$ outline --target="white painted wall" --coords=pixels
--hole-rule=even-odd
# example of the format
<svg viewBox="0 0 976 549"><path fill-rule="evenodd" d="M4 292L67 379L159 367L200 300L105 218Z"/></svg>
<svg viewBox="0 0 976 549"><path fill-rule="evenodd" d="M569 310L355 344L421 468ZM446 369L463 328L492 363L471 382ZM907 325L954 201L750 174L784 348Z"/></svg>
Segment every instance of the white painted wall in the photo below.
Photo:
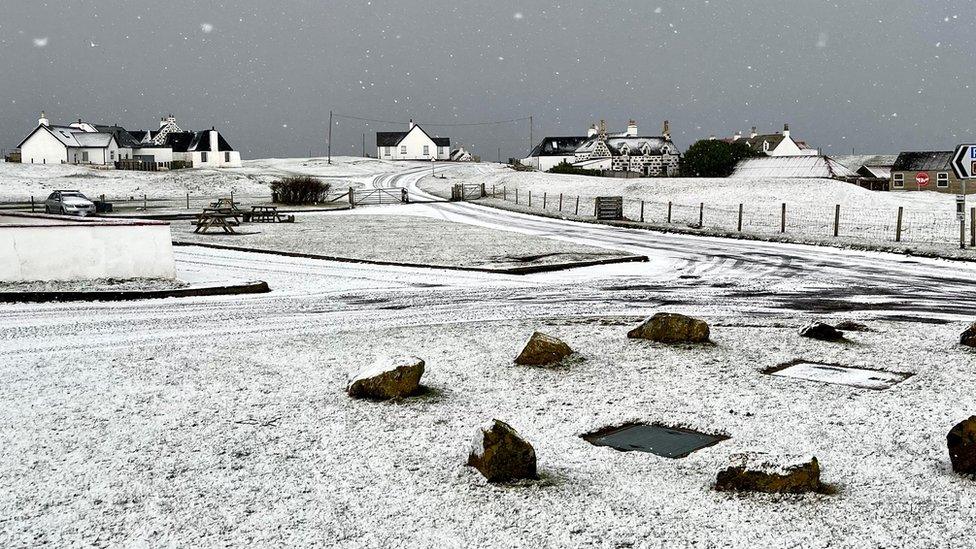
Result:
<svg viewBox="0 0 976 549"><path fill-rule="evenodd" d="M800 149L790 137L786 137L780 142L778 146L766 153L770 156L817 156L818 154L817 149Z"/></svg>
<svg viewBox="0 0 976 549"><path fill-rule="evenodd" d="M164 147L146 147L133 149L130 158L134 158L137 156L153 156L153 162L172 162L174 158L174 154L172 148Z"/></svg>
<svg viewBox="0 0 976 549"><path fill-rule="evenodd" d="M41 129L31 135L21 146L22 163L51 164L60 164L67 161L67 149L64 144L52 135L47 130Z"/></svg>
<svg viewBox="0 0 976 549"><path fill-rule="evenodd" d="M100 220L65 221L56 216L26 215L27 219L4 214L0 216L0 282L13 282L55 280L88 280L102 278L175 278L175 265L169 224L160 222Z"/></svg>
<svg viewBox="0 0 976 549"><path fill-rule="evenodd" d="M419 126L415 126L398 145L389 147L387 152L387 147L377 147L377 158L391 160L450 160L450 147L437 147L431 138L429 138ZM428 147L427 154L424 154L424 146Z"/></svg>
<svg viewBox="0 0 976 549"><path fill-rule="evenodd" d="M552 156L530 157L526 158L521 161L523 165L530 166L540 171L547 171L565 161L571 164L575 163L576 159L575 155L570 155L566 156Z"/></svg>
<svg viewBox="0 0 976 549"><path fill-rule="evenodd" d="M202 151L189 152L185 153L173 153L174 159L192 162L194 168L234 168L242 166L241 157L239 151L219 151L218 132L214 130L210 130L210 144L211 150L206 153L206 161L204 161Z"/></svg>

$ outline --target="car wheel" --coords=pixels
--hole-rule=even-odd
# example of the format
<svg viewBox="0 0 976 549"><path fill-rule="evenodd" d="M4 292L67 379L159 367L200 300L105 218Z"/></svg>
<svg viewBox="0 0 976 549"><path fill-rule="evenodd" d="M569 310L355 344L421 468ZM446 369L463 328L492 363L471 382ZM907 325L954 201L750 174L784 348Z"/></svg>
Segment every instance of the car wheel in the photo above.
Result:
<svg viewBox="0 0 976 549"><path fill-rule="evenodd" d="M51 214L49 206L45 205L44 212L46 214Z"/></svg>
<svg viewBox="0 0 976 549"><path fill-rule="evenodd" d="M66 212L64 206L60 207L60 215L66 215Z"/></svg>

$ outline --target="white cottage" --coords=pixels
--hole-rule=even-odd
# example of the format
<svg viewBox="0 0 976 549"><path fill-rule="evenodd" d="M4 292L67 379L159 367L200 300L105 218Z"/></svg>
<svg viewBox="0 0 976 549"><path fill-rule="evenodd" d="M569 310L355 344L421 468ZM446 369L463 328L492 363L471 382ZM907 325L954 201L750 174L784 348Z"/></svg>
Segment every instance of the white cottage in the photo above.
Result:
<svg viewBox="0 0 976 549"><path fill-rule="evenodd" d="M450 160L450 138L444 137L432 137L418 125L411 120L407 132L376 132L377 158L387 160Z"/></svg>
<svg viewBox="0 0 976 549"><path fill-rule="evenodd" d="M112 133L99 132L92 128L81 128L81 122L67 126L52 126L43 112L37 126L19 145L23 163L46 164L85 164L102 165L111 164L120 158L120 146Z"/></svg>
<svg viewBox="0 0 976 549"><path fill-rule="evenodd" d="M758 134L754 126L747 137L738 132L734 136L723 140L730 143L744 143L755 152L775 157L792 156L817 156L819 153L817 149L811 148L803 141L795 140L791 135L789 124L785 124L782 134Z"/></svg>

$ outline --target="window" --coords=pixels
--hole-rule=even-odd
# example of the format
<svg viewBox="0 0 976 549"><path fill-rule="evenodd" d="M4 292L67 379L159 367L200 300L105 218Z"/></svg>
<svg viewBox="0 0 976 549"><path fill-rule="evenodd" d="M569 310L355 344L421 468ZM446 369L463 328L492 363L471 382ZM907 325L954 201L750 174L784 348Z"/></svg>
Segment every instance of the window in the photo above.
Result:
<svg viewBox="0 0 976 549"><path fill-rule="evenodd" d="M390 151L391 148L387 146L387 147L382 148L384 149L384 155L386 156L390 156L391 152Z"/></svg>
<svg viewBox="0 0 976 549"><path fill-rule="evenodd" d="M949 184L948 172L941 172L937 174L937 186L940 188L948 188Z"/></svg>
<svg viewBox="0 0 976 549"><path fill-rule="evenodd" d="M205 163L208 162L208 154L206 151L202 151L204 152L201 152L201 162Z"/></svg>
<svg viewBox="0 0 976 549"><path fill-rule="evenodd" d="M224 157L224 162L229 163L230 163L230 152L225 152Z"/></svg>
<svg viewBox="0 0 976 549"><path fill-rule="evenodd" d="M429 154L429 147L428 145L424 145L423 148L423 154L424 156L428 156Z"/></svg>
<svg viewBox="0 0 976 549"><path fill-rule="evenodd" d="M403 144L400 148L400 153L401 155L405 155L407 152L407 147L404 145Z"/></svg>
<svg viewBox="0 0 976 549"><path fill-rule="evenodd" d="M88 162L89 160L89 154L87 151L83 151L85 152L82 152L82 161L84 162Z"/></svg>
<svg viewBox="0 0 976 549"><path fill-rule="evenodd" d="M894 173L893 176L893 188L904 188L904 173Z"/></svg>
<svg viewBox="0 0 976 549"><path fill-rule="evenodd" d="M115 151L110 151L110 159L114 161L115 159Z"/></svg>

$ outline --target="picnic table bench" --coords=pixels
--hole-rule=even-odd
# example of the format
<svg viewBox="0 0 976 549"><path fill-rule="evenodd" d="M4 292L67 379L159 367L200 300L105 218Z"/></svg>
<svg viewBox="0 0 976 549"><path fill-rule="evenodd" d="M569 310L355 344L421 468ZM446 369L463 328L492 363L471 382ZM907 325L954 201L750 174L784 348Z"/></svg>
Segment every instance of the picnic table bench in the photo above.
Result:
<svg viewBox="0 0 976 549"><path fill-rule="evenodd" d="M226 233L235 234L233 227L241 224L239 218L240 213L226 208L210 207L205 209L200 213L196 214L195 228L194 233L205 233L214 227L220 227Z"/></svg>
<svg viewBox="0 0 976 549"><path fill-rule="evenodd" d="M294 222L294 215L283 215L278 213L276 206L260 205L252 206L251 212L245 213L243 217L245 221L260 223L277 223Z"/></svg>

